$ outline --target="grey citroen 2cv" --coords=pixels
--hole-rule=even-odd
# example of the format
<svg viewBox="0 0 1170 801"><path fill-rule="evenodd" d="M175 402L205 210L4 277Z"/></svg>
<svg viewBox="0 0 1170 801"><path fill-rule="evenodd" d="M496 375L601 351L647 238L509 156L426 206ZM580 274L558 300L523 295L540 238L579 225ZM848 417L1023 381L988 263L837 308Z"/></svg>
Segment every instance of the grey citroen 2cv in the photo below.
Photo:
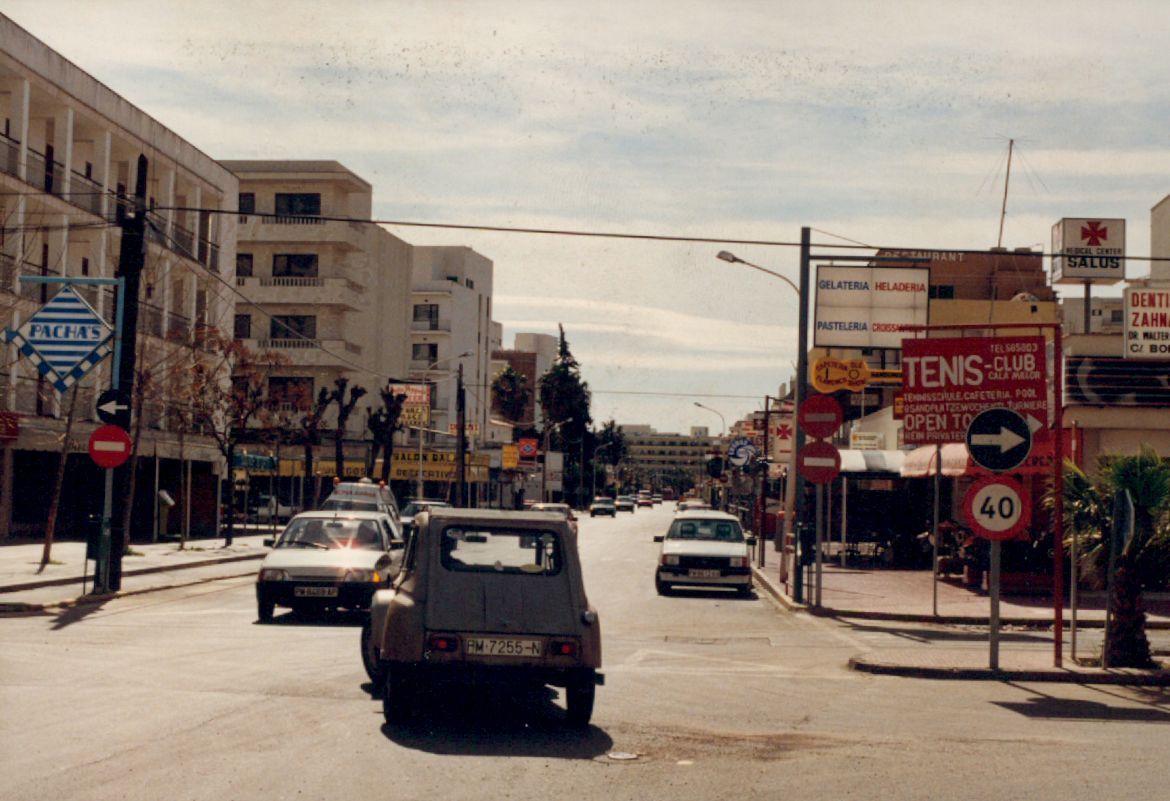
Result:
<svg viewBox="0 0 1170 801"><path fill-rule="evenodd" d="M421 712L431 688L443 682L520 686L550 685L564 688L566 719L574 725L587 725L593 712L596 685L602 684L600 623L595 609L589 605L584 588L575 536L564 516L551 513L464 509L434 509L418 516L400 571L391 588L376 592L361 638L362 661L374 685L383 688L383 709L386 722L398 722Z"/></svg>

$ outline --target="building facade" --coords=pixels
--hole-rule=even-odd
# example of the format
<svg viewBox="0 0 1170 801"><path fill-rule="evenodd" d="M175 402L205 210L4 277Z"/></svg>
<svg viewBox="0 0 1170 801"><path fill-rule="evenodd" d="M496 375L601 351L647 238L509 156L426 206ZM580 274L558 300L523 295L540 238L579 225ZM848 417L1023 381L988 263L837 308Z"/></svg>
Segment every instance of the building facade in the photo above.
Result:
<svg viewBox="0 0 1170 801"><path fill-rule="evenodd" d="M711 436L707 427L692 426L688 434L658 432L649 425L639 424L623 424L619 426L627 444L627 457L620 469L626 470L628 481L644 488L661 488L669 475L676 471L684 471L697 485L706 474L706 464L711 454L719 448L719 438Z"/></svg>
<svg viewBox="0 0 1170 801"><path fill-rule="evenodd" d="M172 410L182 400L183 366L192 362L202 329L232 326L236 218L224 212L236 206L237 180L228 170L12 22L0 15L0 229L0 325L15 329L58 291L59 285L21 284L20 277L113 277L119 261L122 219L137 184L140 154L146 156L147 240L138 319L139 370L148 377L136 446L139 467L133 537L157 536L154 496L164 488L180 503L171 520L190 522L193 530L214 530L216 476L221 470L219 454L208 439L193 434L177 437ZM70 409L73 417L64 489L76 502L63 505L57 531L76 534L100 507L100 494L82 489L100 485L101 472L87 458L84 444L96 425L95 397L110 381L108 358L66 393L59 393L10 345L0 375L3 409L19 415L19 433L3 449L0 484L0 538L11 533L35 535L42 531L49 494L45 485L55 469ZM90 286L78 291L106 321L114 321L113 291ZM180 473L189 466L192 479L180 493Z"/></svg>

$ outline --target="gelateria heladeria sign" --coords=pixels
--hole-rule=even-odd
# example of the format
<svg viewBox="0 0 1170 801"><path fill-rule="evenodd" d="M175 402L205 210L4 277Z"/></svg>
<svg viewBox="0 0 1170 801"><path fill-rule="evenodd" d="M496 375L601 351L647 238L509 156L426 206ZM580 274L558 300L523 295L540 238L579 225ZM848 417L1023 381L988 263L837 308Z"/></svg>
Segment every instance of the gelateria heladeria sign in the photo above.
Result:
<svg viewBox="0 0 1170 801"><path fill-rule="evenodd" d="M814 346L822 347L900 348L906 334L903 325L924 325L928 323L928 304L929 270L925 268L867 267L842 267L820 264L817 269L815 307Z"/></svg>

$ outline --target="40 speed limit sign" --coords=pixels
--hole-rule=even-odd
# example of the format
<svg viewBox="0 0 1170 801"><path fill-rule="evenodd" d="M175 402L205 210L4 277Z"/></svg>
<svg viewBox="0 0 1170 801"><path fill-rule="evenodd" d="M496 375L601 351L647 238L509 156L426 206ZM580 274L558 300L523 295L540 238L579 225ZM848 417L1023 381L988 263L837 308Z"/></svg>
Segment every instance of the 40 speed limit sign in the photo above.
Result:
<svg viewBox="0 0 1170 801"><path fill-rule="evenodd" d="M990 540L1005 540L1012 539L1029 524L1031 516L1031 504L1029 498L1015 481L999 476L983 478L971 486L964 497L963 508L971 528L977 535Z"/></svg>

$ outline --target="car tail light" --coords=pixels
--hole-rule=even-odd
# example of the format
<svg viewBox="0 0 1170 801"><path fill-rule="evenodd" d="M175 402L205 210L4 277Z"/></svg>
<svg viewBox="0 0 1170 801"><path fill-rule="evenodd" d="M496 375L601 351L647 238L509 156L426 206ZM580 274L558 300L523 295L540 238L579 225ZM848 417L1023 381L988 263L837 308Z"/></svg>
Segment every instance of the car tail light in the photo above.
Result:
<svg viewBox="0 0 1170 801"><path fill-rule="evenodd" d="M549 654L552 656L564 656L575 657L578 652L578 647L576 641L553 641L549 643Z"/></svg>
<svg viewBox="0 0 1170 801"><path fill-rule="evenodd" d="M427 643L430 650L449 653L457 651L459 647L459 641L457 637L451 635L433 634L428 637Z"/></svg>

